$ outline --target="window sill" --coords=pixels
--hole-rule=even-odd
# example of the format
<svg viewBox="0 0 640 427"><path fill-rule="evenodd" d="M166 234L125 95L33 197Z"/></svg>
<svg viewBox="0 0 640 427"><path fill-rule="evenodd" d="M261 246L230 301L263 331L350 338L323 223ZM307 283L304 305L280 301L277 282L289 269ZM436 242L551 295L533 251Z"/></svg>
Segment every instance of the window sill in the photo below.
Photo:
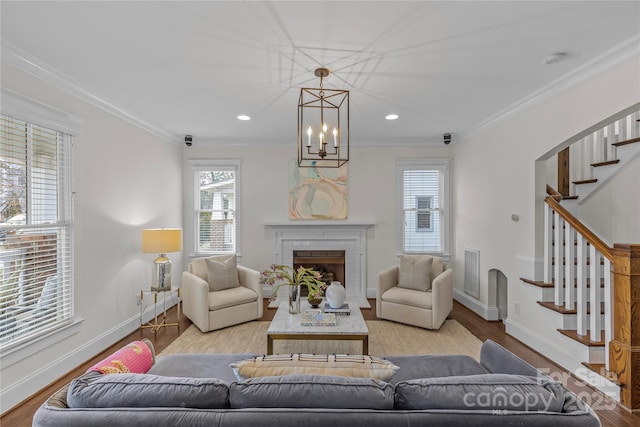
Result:
<svg viewBox="0 0 640 427"><path fill-rule="evenodd" d="M49 333L36 338L30 341L4 351L0 356L0 362L3 369L14 364L67 338L79 332L81 324L84 320L84 318L73 319L71 323Z"/></svg>

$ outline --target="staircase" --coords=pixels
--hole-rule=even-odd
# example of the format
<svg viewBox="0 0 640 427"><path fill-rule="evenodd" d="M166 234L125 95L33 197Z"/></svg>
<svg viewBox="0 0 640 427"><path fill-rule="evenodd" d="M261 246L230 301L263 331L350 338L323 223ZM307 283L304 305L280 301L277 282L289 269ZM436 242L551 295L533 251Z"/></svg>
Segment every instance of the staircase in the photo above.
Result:
<svg viewBox="0 0 640 427"><path fill-rule="evenodd" d="M571 183L570 193L562 195L562 205L576 216L579 206L585 203L597 190L605 185L625 168L640 156L640 112L635 105L635 109L630 112L623 112L621 117L612 120L607 124L575 141L569 147L569 159L571 166L568 179Z"/></svg>
<svg viewBox="0 0 640 427"><path fill-rule="evenodd" d="M629 245L610 245L578 219L580 206L599 189L640 156L640 112L637 105L630 111L625 111L617 118L574 142L569 148L569 161L571 165L571 177L560 175L569 172L568 164L560 165L562 158L558 157L558 182L569 180L572 184L569 194L561 194L549 187L544 207L544 272L541 280L520 279L530 293L536 297L541 313L555 328L564 351L579 360L589 374L574 373L631 409L639 409L640 394L638 390L640 366L631 367L627 359L620 363L620 344L624 348L625 356L638 358L640 353L633 329L638 327L639 316L630 289L637 289L640 284L633 266L626 266L618 253ZM638 251L638 245L630 245L632 254ZM616 294L614 280L618 280L620 288Z"/></svg>

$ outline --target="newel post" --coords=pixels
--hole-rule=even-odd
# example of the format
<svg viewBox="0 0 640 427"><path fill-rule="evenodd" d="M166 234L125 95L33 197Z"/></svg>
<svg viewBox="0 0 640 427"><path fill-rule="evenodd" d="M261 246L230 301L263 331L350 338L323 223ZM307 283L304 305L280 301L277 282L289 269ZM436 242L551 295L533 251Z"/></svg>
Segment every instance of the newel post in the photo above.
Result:
<svg viewBox="0 0 640 427"><path fill-rule="evenodd" d="M621 385L620 398L622 405L633 411L640 410L640 244L615 244L612 251L613 257L613 335L609 347L609 368L611 372L616 374Z"/></svg>

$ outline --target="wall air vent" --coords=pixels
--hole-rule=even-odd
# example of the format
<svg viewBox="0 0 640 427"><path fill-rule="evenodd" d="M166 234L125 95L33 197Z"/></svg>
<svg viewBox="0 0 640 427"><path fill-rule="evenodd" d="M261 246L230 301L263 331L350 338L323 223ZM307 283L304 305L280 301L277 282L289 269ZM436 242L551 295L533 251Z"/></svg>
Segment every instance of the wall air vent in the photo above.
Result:
<svg viewBox="0 0 640 427"><path fill-rule="evenodd" d="M464 268L465 272L464 279L464 292L475 297L478 300L480 296L480 278L479 251L477 250L465 248L464 255Z"/></svg>

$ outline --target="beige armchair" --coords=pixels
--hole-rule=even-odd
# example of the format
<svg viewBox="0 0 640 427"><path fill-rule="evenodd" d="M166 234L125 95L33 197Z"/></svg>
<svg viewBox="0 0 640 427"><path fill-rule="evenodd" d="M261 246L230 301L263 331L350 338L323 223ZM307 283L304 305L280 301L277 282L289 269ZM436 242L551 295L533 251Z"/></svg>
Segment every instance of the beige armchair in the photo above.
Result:
<svg viewBox="0 0 640 427"><path fill-rule="evenodd" d="M402 254L398 266L391 267L379 273L377 279L377 288L376 303L377 317L429 329L439 329L453 308L453 273L440 258L423 255L408 255Z"/></svg>
<svg viewBox="0 0 640 427"><path fill-rule="evenodd" d="M263 314L263 305L262 286L259 282L260 276L259 272L236 264L235 254L231 256L214 256L207 258L194 259L188 266L188 271L182 272L182 283L181 290L182 296L183 312L201 331L206 332L261 318Z"/></svg>

